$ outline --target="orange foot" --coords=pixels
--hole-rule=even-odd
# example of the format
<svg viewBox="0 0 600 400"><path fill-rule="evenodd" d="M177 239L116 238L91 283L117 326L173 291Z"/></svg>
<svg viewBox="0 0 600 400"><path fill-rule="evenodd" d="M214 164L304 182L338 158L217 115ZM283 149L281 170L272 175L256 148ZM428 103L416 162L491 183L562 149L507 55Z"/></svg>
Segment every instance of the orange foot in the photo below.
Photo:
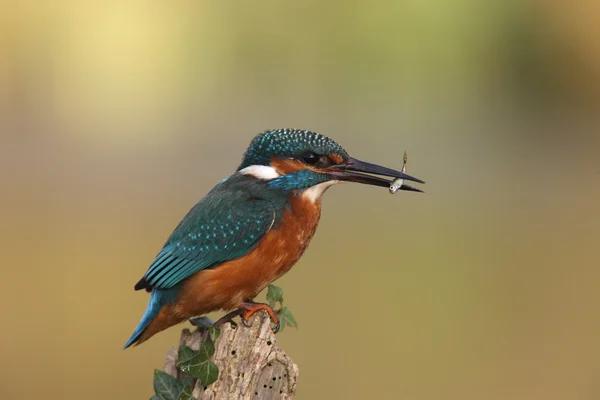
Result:
<svg viewBox="0 0 600 400"><path fill-rule="evenodd" d="M256 303L252 301L248 300L240 304L238 308L241 310L247 310L241 315L241 319L245 326L250 326L248 322L250 317L258 311L263 310L267 312L272 321L274 325L273 332L276 333L280 330L280 324L279 319L276 314L274 310L268 304L262 303Z"/></svg>

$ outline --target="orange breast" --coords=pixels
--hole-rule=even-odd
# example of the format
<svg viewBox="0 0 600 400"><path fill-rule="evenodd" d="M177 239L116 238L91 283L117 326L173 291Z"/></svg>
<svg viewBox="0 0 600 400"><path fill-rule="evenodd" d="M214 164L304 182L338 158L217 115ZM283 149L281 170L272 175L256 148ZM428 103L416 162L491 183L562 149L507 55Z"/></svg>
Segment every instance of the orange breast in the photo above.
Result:
<svg viewBox="0 0 600 400"><path fill-rule="evenodd" d="M314 203L298 195L290 200L290 206L285 211L278 226L267 233L258 246L245 256L223 264L213 269L201 271L185 281L180 292L177 303L171 312L182 317L200 315L220 309L234 309L243 301L254 297L269 284L287 272L298 260L306 249L314 234L320 218L321 204L320 200Z"/></svg>

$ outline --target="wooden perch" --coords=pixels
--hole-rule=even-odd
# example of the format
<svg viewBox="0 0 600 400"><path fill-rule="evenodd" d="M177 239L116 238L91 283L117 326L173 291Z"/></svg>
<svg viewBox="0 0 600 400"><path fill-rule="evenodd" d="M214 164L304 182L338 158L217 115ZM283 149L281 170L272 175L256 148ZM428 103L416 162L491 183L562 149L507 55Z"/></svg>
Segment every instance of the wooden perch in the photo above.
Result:
<svg viewBox="0 0 600 400"><path fill-rule="evenodd" d="M266 400L291 399L295 393L299 371L297 366L292 360L277 344L277 340L271 329L270 319L264 310L255 314L250 320L251 328L243 325L233 326L229 323L223 324L220 335L215 342L215 353L211 360L218 366L219 372L218 380L207 387L202 386L200 381L193 382L193 397L199 400L268 399ZM193 333L184 328L181 337L180 344L184 344L198 351L201 342L208 339L208 331L196 329ZM176 366L178 359L178 349L172 348L168 354L163 369L167 373L175 378L183 380L185 376Z"/></svg>

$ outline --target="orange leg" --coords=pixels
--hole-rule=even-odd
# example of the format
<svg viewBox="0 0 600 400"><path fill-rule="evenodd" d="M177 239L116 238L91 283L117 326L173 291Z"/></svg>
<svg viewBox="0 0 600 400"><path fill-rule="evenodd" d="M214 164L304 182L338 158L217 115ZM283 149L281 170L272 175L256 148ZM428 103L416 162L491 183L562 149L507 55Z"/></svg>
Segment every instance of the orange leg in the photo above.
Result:
<svg viewBox="0 0 600 400"><path fill-rule="evenodd" d="M222 317L213 324L213 326L217 328L221 327L224 323L229 322L233 325L238 325L233 321L233 317L240 316L245 312L244 309L237 309L235 310L230 312L224 316Z"/></svg>
<svg viewBox="0 0 600 400"><path fill-rule="evenodd" d="M279 319L276 314L274 310L268 304L262 303L256 303L250 300L248 300L239 304L239 309L246 310L241 316L241 319L245 326L249 326L248 322L249 318L253 315L258 311L263 310L267 312L272 321L274 325L273 332L276 333L280 330L280 324Z"/></svg>

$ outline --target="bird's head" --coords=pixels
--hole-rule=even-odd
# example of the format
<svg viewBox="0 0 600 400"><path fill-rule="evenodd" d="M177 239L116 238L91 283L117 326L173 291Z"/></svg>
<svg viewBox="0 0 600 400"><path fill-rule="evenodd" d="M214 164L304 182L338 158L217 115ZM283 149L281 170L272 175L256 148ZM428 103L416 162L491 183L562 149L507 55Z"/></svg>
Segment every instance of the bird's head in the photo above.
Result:
<svg viewBox="0 0 600 400"><path fill-rule="evenodd" d="M240 173L253 176L258 179L268 180L270 186L287 190L303 190L315 201L329 187L334 184L344 182L355 182L389 188L391 181L375 175L399 178L420 183L425 182L402 172L362 161L349 156L347 152L335 141L323 135L305 130L285 129L264 131L253 139L245 154L242 162L238 169ZM404 185L399 189L420 192L421 190Z"/></svg>

